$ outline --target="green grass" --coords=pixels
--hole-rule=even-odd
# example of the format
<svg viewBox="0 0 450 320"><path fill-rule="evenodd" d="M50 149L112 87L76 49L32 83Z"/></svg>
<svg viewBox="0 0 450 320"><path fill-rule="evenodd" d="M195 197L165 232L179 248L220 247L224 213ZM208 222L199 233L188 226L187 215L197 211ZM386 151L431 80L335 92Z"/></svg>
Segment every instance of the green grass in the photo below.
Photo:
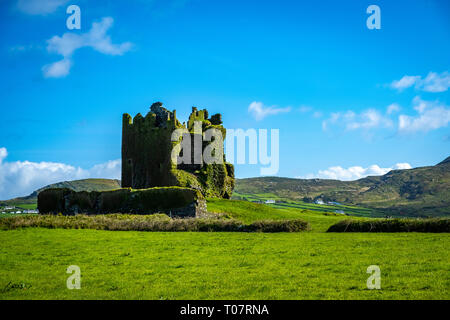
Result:
<svg viewBox="0 0 450 320"><path fill-rule="evenodd" d="M30 216L36 216L39 214L22 214L4 213L0 213L0 219L3 218L12 217L16 217L21 216L19 217Z"/></svg>
<svg viewBox="0 0 450 320"><path fill-rule="evenodd" d="M387 215L381 211L377 211L372 209L354 206L344 205L323 205L311 203L306 203L302 201L295 201L289 200L284 203L280 203L274 204L271 206L282 207L280 208L287 207L311 210L315 211L328 212L334 212L337 210L341 210L348 214L353 216L366 217L383 217Z"/></svg>
<svg viewBox="0 0 450 320"><path fill-rule="evenodd" d="M299 210L299 209L287 207L282 209L276 206L260 204L246 201L217 199L208 199L208 211L219 213L226 213L229 217L249 223L259 220L268 219L278 220L289 219L302 219L310 223L312 232L324 232L332 225L342 220L348 219L348 217L344 215L303 209ZM361 219L356 217L353 219Z"/></svg>
<svg viewBox="0 0 450 320"><path fill-rule="evenodd" d="M346 204L336 205L330 205L326 204L322 205L313 203L307 203L300 200L293 200L281 197L271 193L245 194L234 192L233 195L233 199L247 199L247 201L265 201L269 199L275 200L278 202L275 204L270 204L270 206L281 208L291 208L304 209L313 211L328 212L334 212L337 210L341 210L348 214L353 216L368 217L386 217L386 212L379 210L358 206L344 205Z"/></svg>
<svg viewBox="0 0 450 320"><path fill-rule="evenodd" d="M25 203L19 204L21 203L18 203L14 204L11 205L18 207L22 209L33 210L33 209L37 209L37 203Z"/></svg>
<svg viewBox="0 0 450 320"><path fill-rule="evenodd" d="M8 206L16 207L12 210L7 210L10 211L15 211L13 212L24 210L22 209L31 210L37 209L37 203L10 203L12 204L8 204ZM0 212L4 211L3 207L1 205L0 208Z"/></svg>
<svg viewBox="0 0 450 320"><path fill-rule="evenodd" d="M349 217L302 209L290 208L284 209L242 201L208 199L208 209L248 223L265 219L281 220L301 218L311 224L312 231L297 233L159 232L115 231L29 228L0 231L0 299L450 299L450 234L400 233L324 233L331 225ZM66 285L66 267L77 264L81 269L82 281L80 290L67 290ZM369 275L366 271L369 265L378 265L381 269L381 290L368 290L365 284ZM368 218L353 218L364 222Z"/></svg>
<svg viewBox="0 0 450 320"><path fill-rule="evenodd" d="M271 234L222 233L161 233L84 230L44 229L35 228L0 232L1 247L0 252L0 299L450 299L450 262L448 254L449 234L361 234L291 233ZM81 269L82 281L80 290L67 290L66 285L66 268L70 265L78 265ZM381 267L381 290L370 290L366 289L367 267L375 264Z"/></svg>

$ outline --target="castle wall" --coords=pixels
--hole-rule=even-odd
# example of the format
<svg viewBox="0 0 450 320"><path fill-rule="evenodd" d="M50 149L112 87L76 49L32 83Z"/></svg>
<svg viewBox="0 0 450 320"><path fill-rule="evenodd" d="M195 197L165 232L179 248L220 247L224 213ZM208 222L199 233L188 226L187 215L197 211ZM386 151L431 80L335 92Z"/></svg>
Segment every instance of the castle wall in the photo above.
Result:
<svg viewBox="0 0 450 320"><path fill-rule="evenodd" d="M159 118L155 113L148 113L145 118L139 114L132 120L128 114L123 114L122 149L122 187L131 187L137 189L173 185L174 181L171 171L173 167L170 156L172 148L171 135L177 124L177 121L173 113L170 113L166 119Z"/></svg>
<svg viewBox="0 0 450 320"><path fill-rule="evenodd" d="M40 192L38 196L38 208L40 214L56 214L61 213L66 215L85 214L131 213L134 214L141 214L164 213L178 217L199 217L207 215L206 202L202 195L199 191L187 188L175 187L162 187L160 188L154 188L135 190L128 188L124 188L110 191L96 192L97 191L89 192L84 191L80 192L76 192L70 189L64 188L47 189Z"/></svg>

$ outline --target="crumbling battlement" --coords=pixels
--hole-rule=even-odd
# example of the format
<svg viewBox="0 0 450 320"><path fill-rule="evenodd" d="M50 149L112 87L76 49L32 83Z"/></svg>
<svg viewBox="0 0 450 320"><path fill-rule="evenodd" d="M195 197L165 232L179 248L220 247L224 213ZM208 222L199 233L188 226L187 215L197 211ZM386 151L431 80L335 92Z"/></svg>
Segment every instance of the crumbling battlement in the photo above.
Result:
<svg viewBox="0 0 450 320"><path fill-rule="evenodd" d="M210 142L204 141L200 133L196 131L195 123L201 122L201 131L204 132L212 128L220 130L224 140L226 135L226 130L222 124L222 118L220 114L209 116L207 109L199 110L193 107L187 123L181 124L176 117L176 110L170 111L164 108L160 102L153 103L148 114L144 117L139 113L133 118L128 114L123 114L122 145L122 187L138 189L167 186L176 186L193 188L199 190L204 196L230 198L234 187L234 170L233 165L225 162L225 153L223 157L223 163L207 164L203 163L177 164L171 161L172 148L179 142L171 142L172 133L177 129L184 129L191 137L191 142L201 140L202 152ZM191 159L194 159L194 147L191 147Z"/></svg>

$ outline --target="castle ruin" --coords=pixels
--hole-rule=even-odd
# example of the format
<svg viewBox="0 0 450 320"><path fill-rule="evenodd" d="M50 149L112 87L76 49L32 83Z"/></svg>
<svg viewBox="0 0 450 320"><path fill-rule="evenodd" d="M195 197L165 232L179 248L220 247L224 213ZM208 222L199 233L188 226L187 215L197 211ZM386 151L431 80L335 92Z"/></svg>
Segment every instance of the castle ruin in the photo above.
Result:
<svg viewBox="0 0 450 320"><path fill-rule="evenodd" d="M221 131L224 140L227 131L222 124L222 118L220 114L209 116L207 109L199 110L193 107L187 123L180 123L176 116L176 110L170 111L164 108L160 102L155 102L150 108L150 112L144 117L139 113L133 118L128 114L123 114L122 143L122 188L144 189L155 187L171 186L188 187L198 190L206 197L230 198L234 187L234 168L232 164L226 162L224 153L222 162L208 164L201 161L195 161L203 151L211 142L205 141L203 132L213 128ZM172 133L177 129L183 129L189 137L192 144L190 159L189 163L177 163L172 160L172 150L180 141L172 141ZM197 124L201 125L201 133L196 130ZM198 152L198 140L202 149ZM223 151L223 139L220 143ZM176 156L183 157L182 152Z"/></svg>
<svg viewBox="0 0 450 320"><path fill-rule="evenodd" d="M122 155L122 188L108 191L76 191L65 188L55 188L43 190L38 195L38 207L40 214L59 214L72 215L81 213L92 214L124 213L141 214L163 213L179 217L204 217L208 215L205 197L230 198L234 187L234 168L232 164L226 163L223 151L223 140L226 134L220 113L209 117L207 110L192 109L187 125L178 121L176 117L176 111L171 112L162 107L162 103L157 102L152 105L149 113L144 117L138 113L133 120L129 114L123 114ZM206 163L202 157L204 151L214 149L214 154L220 161ZM220 137L206 138L209 129L214 129ZM173 132L182 133L178 139L173 139ZM214 144L219 147L219 151L210 147ZM187 140L187 148L180 147Z"/></svg>

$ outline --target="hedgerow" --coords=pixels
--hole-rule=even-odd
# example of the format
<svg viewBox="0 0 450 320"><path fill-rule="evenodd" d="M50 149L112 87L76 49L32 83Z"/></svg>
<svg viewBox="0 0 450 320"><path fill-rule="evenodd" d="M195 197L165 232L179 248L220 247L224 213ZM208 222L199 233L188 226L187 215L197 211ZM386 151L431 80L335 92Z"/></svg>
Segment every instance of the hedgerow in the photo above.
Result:
<svg viewBox="0 0 450 320"><path fill-rule="evenodd" d="M444 233L450 232L450 218L411 219L383 219L361 220L363 221L349 219L340 221L330 227L326 232L421 232Z"/></svg>
<svg viewBox="0 0 450 320"><path fill-rule="evenodd" d="M309 224L301 219L278 221L267 220L254 222L251 224L245 224L238 220L233 219L215 218L171 218L164 214L142 215L106 214L108 215L73 215L75 216L53 215L17 216L0 218L0 229L7 230L31 227L52 228L75 229L89 229L119 231L151 231L178 232L182 231L203 232L297 232L309 230Z"/></svg>

